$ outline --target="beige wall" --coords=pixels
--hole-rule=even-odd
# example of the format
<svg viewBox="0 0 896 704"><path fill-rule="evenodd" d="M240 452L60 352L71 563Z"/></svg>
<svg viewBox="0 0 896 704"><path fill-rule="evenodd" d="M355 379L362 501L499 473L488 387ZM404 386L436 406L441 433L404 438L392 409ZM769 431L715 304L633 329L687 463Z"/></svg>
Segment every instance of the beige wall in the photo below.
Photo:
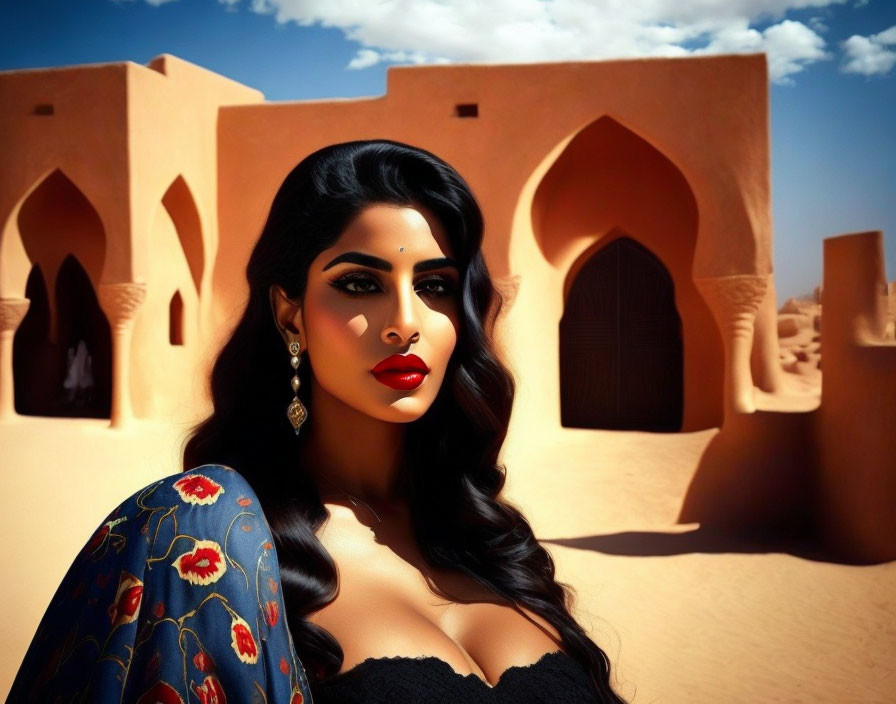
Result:
<svg viewBox="0 0 896 704"><path fill-rule="evenodd" d="M19 210L29 195L57 168L75 184L99 216L105 236L105 258L99 270L92 266L91 276L97 276L108 267L127 278L131 273L129 192L128 138L126 114L127 96L127 66L122 63L97 66L46 70L6 72L0 73L0 138L4 155L3 167L0 172L0 298L23 297L26 279L31 268L29 256L19 236L18 225ZM53 115L35 115L37 105L53 105Z"/></svg>
<svg viewBox="0 0 896 704"><path fill-rule="evenodd" d="M161 56L145 67L129 63L128 135L132 178L130 192L135 279L148 281L147 297L135 322L131 362L135 371L131 385L136 416L147 418L171 417L183 423L195 418L197 400L205 395L203 380L192 372L185 378L171 370L194 370L201 364L206 348L206 333L212 301L211 273L218 246L217 181L217 124L220 105L261 101L261 93L171 56ZM169 345L169 311L174 293L179 293L183 302L183 345Z"/></svg>

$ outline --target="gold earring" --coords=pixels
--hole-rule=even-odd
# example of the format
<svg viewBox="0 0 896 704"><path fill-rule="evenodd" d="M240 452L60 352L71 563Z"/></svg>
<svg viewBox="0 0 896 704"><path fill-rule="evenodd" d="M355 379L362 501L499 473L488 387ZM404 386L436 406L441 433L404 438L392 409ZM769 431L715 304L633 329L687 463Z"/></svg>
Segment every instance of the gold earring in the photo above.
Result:
<svg viewBox="0 0 896 704"><path fill-rule="evenodd" d="M307 409L299 399L297 394L300 386L300 381L297 370L301 360L299 354L301 350L301 346L297 340L293 340L288 343L288 348L291 355L291 365L296 372L291 381L292 389L294 393L294 397L287 409L287 415L294 429L297 436L302 425L306 420L308 415Z"/></svg>

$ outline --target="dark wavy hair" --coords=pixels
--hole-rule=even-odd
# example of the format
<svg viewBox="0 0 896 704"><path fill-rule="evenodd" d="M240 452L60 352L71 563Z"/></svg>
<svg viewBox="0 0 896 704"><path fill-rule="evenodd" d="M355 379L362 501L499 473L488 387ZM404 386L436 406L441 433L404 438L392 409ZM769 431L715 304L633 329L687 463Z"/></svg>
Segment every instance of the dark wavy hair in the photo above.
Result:
<svg viewBox="0 0 896 704"><path fill-rule="evenodd" d="M303 300L309 265L321 251L333 246L352 219L370 204L424 205L439 219L449 237L460 272L458 338L442 387L424 416L408 424L404 464L397 481L409 500L415 536L429 566L463 572L516 607L527 606L557 628L566 651L587 669L599 702L623 703L609 685L610 661L570 614L573 588L556 581L552 556L539 544L522 512L501 497L507 468L496 462L508 429L515 389L513 377L497 358L490 339L502 302L482 257L483 215L468 185L449 164L428 151L391 140L361 140L331 145L311 153L289 173L274 198L266 223L247 264L249 298L241 319L214 363L210 379L214 413L192 429L184 448L183 470L207 463L225 464L238 470L256 491L275 539L287 618L297 652L312 682L338 673L345 655L332 634L305 618L333 600L338 590L335 562L314 534L328 516L317 489L300 463L297 450L304 436L296 436L285 412L291 400L289 355L272 313L268 289L278 283L293 301ZM312 415L310 363L299 366L300 398Z"/></svg>

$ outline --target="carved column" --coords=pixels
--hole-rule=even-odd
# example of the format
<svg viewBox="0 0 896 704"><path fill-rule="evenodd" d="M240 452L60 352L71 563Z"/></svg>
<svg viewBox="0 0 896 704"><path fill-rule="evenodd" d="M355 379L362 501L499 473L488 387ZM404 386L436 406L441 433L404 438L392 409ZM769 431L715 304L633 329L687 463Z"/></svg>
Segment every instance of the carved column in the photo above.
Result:
<svg viewBox="0 0 896 704"><path fill-rule="evenodd" d="M134 318L139 307L146 298L146 283L124 282L122 283L100 283L98 291L98 299L101 307L110 323L112 334L112 349L113 355L111 421L110 428L122 428L133 416L130 395L130 348Z"/></svg>
<svg viewBox="0 0 896 704"><path fill-rule="evenodd" d="M30 305L30 300L26 298L8 298L0 300L0 420L7 420L16 416L14 400L13 342L15 334Z"/></svg>
<svg viewBox="0 0 896 704"><path fill-rule="evenodd" d="M753 338L755 315L767 289L767 275L732 275L723 277L695 278L695 284L709 306L722 333L725 357L725 412L750 413L755 411L750 361Z"/></svg>

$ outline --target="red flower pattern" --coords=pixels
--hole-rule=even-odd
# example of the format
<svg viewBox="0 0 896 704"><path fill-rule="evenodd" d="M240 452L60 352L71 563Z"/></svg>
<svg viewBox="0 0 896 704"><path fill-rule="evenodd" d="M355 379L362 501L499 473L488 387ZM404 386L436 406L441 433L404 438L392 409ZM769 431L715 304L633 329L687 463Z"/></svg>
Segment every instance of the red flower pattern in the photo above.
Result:
<svg viewBox="0 0 896 704"><path fill-rule="evenodd" d="M184 704L183 700L176 690L170 685L162 680L153 685L138 699L137 704Z"/></svg>
<svg viewBox="0 0 896 704"><path fill-rule="evenodd" d="M179 576L193 584L206 585L216 582L226 571L226 565L220 545L216 542L208 540L197 540L192 551L183 554L176 558L172 565L178 572Z"/></svg>
<svg viewBox="0 0 896 704"><path fill-rule="evenodd" d="M226 704L226 697L222 686L219 680L213 675L209 675L205 679L202 684L198 686L194 685L194 691L198 697L200 704Z"/></svg>
<svg viewBox="0 0 896 704"><path fill-rule="evenodd" d="M110 524L112 522L107 522L97 530L85 548L86 552L93 553L103 544L111 529Z"/></svg>
<svg viewBox="0 0 896 704"><path fill-rule="evenodd" d="M157 649L147 663L145 670L145 679L148 680L155 677L158 673L161 665L161 653Z"/></svg>
<svg viewBox="0 0 896 704"><path fill-rule="evenodd" d="M213 671L215 668L214 662L208 653L204 651L200 651L193 657L193 662L197 669L207 673Z"/></svg>
<svg viewBox="0 0 896 704"><path fill-rule="evenodd" d="M247 664L254 664L258 658L258 647L247 622L237 615L232 621L231 628L232 642L232 646L238 657L241 661Z"/></svg>
<svg viewBox="0 0 896 704"><path fill-rule="evenodd" d="M193 504L208 505L215 503L224 490L222 485L201 474L190 474L180 479L173 484L183 501Z"/></svg>
<svg viewBox="0 0 896 704"><path fill-rule="evenodd" d="M285 657L281 657L279 665L280 669L283 674L288 675L290 671L290 667Z"/></svg>
<svg viewBox="0 0 896 704"><path fill-rule="evenodd" d="M277 602L272 600L267 600L264 605L264 611L265 619L269 626L273 627L277 622L279 618L279 606Z"/></svg>
<svg viewBox="0 0 896 704"><path fill-rule="evenodd" d="M119 579L119 583L115 598L108 609L108 614L113 627L134 622L142 599L143 587L143 582L128 572L122 571Z"/></svg>
<svg viewBox="0 0 896 704"><path fill-rule="evenodd" d="M299 689L294 689L292 693L290 704L304 704L304 699L303 695Z"/></svg>
<svg viewBox="0 0 896 704"><path fill-rule="evenodd" d="M252 500L250 498L246 497L240 497L237 501L238 505L244 507L252 504Z"/></svg>

